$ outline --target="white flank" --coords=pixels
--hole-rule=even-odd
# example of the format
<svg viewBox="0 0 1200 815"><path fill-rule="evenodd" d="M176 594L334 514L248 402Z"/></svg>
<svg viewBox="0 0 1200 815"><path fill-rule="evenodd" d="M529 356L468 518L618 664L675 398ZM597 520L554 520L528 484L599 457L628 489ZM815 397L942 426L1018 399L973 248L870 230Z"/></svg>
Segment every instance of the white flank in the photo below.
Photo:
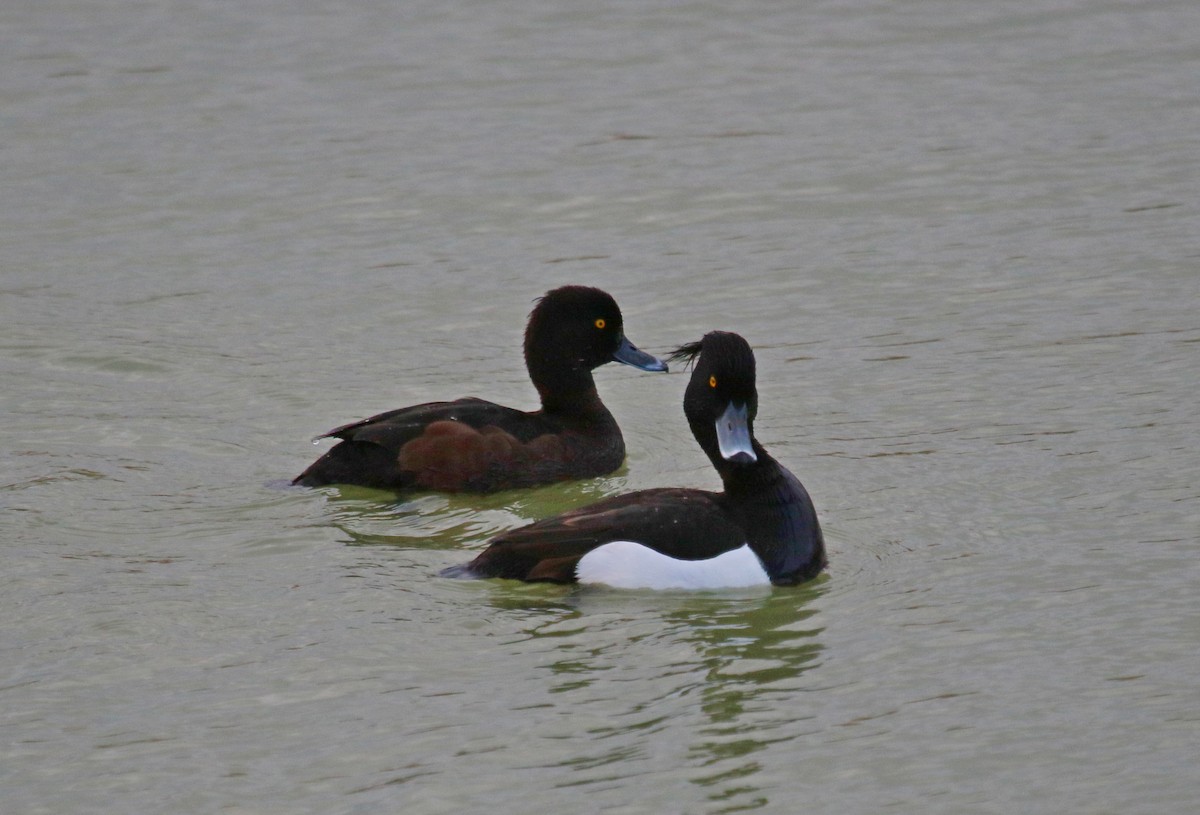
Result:
<svg viewBox="0 0 1200 815"><path fill-rule="evenodd" d="M581 583L598 583L617 588L681 589L715 589L768 585L770 581L759 559L747 545L709 559L690 561L671 558L636 542L616 541L593 549L578 562L577 577Z"/></svg>

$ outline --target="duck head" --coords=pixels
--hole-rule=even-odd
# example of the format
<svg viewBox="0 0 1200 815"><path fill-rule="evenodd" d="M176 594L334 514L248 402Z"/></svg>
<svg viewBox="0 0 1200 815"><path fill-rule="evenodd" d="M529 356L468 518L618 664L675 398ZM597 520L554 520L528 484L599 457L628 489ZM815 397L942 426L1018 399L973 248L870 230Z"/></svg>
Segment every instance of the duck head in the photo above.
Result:
<svg viewBox="0 0 1200 815"><path fill-rule="evenodd" d="M625 337L621 310L612 296L602 290L586 286L570 285L549 291L539 300L530 315L525 334L524 349L527 368L545 403L548 395L556 391L568 392L593 387L590 371L602 365L614 361L649 371L668 371L667 362L640 350Z"/></svg>
<svg viewBox="0 0 1200 815"><path fill-rule="evenodd" d="M715 331L707 334L698 342L682 346L670 355L669 359L692 362L693 370L684 396L684 411L695 438L722 474L738 468L755 464L761 455L753 436L753 424L757 411L758 402L755 381L755 359L749 344L737 333Z"/></svg>

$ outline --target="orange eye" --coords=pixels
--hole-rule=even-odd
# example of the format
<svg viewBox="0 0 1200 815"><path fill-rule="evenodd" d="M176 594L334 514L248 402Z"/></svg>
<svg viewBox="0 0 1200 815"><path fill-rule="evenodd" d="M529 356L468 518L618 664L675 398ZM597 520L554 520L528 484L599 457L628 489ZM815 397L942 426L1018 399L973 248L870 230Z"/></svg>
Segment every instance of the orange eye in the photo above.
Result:
<svg viewBox="0 0 1200 815"><path fill-rule="evenodd" d="M594 324L597 329L604 329L606 326L606 320L602 318L599 318L595 320Z"/></svg>
<svg viewBox="0 0 1200 815"><path fill-rule="evenodd" d="M710 376L709 382L710 388L717 388L717 379L715 375Z"/></svg>

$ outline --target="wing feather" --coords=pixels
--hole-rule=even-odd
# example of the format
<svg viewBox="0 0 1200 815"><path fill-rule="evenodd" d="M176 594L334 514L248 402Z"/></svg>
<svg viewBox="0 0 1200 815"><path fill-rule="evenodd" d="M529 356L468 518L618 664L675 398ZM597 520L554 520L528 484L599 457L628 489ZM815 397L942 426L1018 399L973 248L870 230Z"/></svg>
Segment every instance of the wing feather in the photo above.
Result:
<svg viewBox="0 0 1200 815"><path fill-rule="evenodd" d="M325 435L342 440L294 481L302 484L357 483L388 488L454 491L484 491L549 482L573 475L570 467L574 453L553 424L542 417L471 397L450 402L433 402L392 411L336 428Z"/></svg>
<svg viewBox="0 0 1200 815"><path fill-rule="evenodd" d="M578 560L598 546L618 540L634 541L670 557L686 560L708 559L741 546L746 542L745 533L723 508L718 494L698 490L663 488L621 495L513 530L496 537L480 555L463 569L451 570L454 574L466 572L475 576L563 582L573 582Z"/></svg>

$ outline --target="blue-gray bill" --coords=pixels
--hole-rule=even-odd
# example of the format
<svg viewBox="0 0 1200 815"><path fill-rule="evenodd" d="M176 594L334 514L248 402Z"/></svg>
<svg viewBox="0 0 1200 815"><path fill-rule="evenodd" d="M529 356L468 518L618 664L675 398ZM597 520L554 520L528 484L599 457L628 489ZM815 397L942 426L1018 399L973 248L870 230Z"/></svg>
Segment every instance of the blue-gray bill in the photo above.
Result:
<svg viewBox="0 0 1200 815"><path fill-rule="evenodd" d="M666 362L654 356L639 350L622 335L619 347L613 354L613 360L647 371L662 372L668 371L668 366Z"/></svg>
<svg viewBox="0 0 1200 815"><path fill-rule="evenodd" d="M747 464L757 461L757 456L753 448L747 417L747 408L745 404L738 405L731 402L716 422L716 427L719 450L722 457L732 463Z"/></svg>

